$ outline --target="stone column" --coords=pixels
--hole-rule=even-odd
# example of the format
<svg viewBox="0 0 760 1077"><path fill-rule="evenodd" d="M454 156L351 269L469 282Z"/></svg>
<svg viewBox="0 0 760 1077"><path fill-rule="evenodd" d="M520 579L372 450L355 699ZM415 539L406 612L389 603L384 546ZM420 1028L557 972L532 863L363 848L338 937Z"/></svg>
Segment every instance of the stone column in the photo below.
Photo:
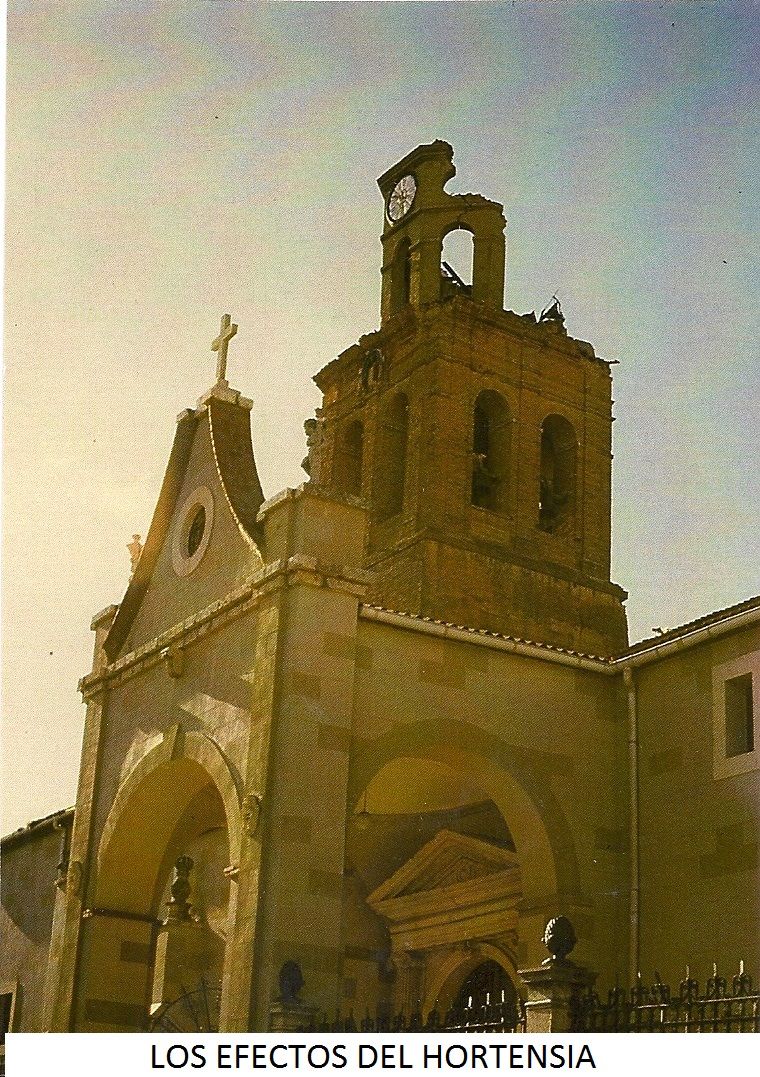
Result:
<svg viewBox="0 0 760 1077"><path fill-rule="evenodd" d="M559 917L549 921L543 939L552 956L536 968L520 970L519 974L526 985L528 996L526 1003L526 1033L531 1034L571 1032L577 1030L577 1010L582 998L595 981L597 974L586 968L569 960L567 956L575 944L575 933L569 920L565 917Z"/></svg>

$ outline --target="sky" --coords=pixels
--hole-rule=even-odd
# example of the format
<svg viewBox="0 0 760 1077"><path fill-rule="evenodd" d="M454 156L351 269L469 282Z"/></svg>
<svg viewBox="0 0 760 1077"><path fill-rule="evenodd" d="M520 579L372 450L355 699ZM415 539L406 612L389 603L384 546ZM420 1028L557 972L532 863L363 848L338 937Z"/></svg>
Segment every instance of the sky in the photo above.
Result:
<svg viewBox="0 0 760 1077"><path fill-rule="evenodd" d="M632 641L760 592L758 536L757 182L757 6L739 3L448 3L60 2L12 0L8 3L4 392L2 833L74 802L84 716L76 682L91 666L91 615L121 598L128 581L130 536L147 532L172 441L176 415L212 384L216 366L209 346L226 311L240 327L229 353L228 380L253 400L253 444L266 496L302 481L303 423L320 401L310 376L379 322L381 201L375 178L417 145L441 137L454 145L457 174L448 191L476 191L504 204L508 222L505 306L520 312L543 308L557 292L571 332L615 364L613 578L627 588Z"/></svg>

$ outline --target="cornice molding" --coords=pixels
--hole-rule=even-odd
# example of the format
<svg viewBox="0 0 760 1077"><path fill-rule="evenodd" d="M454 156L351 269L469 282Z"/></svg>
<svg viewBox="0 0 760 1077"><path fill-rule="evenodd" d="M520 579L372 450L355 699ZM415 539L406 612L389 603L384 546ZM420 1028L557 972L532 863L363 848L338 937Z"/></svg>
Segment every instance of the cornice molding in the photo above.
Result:
<svg viewBox="0 0 760 1077"><path fill-rule="evenodd" d="M364 597L372 575L364 570L321 563L315 558L299 554L270 563L259 572L249 577L236 589L101 669L82 678L78 687L86 702L93 699L100 693L170 658L176 651L194 644L212 632L217 631L243 616L272 594L287 587L302 586L329 590L353 596L360 603Z"/></svg>

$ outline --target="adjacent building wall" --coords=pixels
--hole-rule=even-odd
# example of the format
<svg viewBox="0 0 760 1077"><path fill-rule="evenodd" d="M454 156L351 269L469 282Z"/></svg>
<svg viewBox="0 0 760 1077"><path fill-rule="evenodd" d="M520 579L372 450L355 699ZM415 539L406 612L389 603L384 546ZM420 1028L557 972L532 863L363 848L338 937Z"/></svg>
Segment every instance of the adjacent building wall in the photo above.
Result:
<svg viewBox="0 0 760 1077"><path fill-rule="evenodd" d="M73 818L73 809L67 809L2 839L2 854L0 926L0 994L13 994L10 1031L43 1031L42 1007L59 865L65 852Z"/></svg>
<svg viewBox="0 0 760 1077"><path fill-rule="evenodd" d="M760 630L757 626L740 629L661 657L635 669L639 728L640 802L641 971L647 982L657 970L665 982L676 983L683 977L686 963L703 983L717 961L720 973L730 979L742 958L753 976L760 970L760 884L758 850L760 827L760 733L758 699L760 688ZM720 743L725 725L724 680L748 670L753 672L755 699L755 752L727 763Z"/></svg>

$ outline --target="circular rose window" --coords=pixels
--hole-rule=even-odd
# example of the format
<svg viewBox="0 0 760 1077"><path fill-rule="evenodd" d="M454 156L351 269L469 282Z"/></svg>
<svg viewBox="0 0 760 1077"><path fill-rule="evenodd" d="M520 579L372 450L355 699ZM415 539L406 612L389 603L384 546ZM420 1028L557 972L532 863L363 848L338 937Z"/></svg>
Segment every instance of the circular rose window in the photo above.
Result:
<svg viewBox="0 0 760 1077"><path fill-rule="evenodd" d="M186 499L177 515L172 544L172 565L177 575L186 576L193 572L204 556L210 540L213 522L213 495L207 487L201 487L191 493Z"/></svg>

